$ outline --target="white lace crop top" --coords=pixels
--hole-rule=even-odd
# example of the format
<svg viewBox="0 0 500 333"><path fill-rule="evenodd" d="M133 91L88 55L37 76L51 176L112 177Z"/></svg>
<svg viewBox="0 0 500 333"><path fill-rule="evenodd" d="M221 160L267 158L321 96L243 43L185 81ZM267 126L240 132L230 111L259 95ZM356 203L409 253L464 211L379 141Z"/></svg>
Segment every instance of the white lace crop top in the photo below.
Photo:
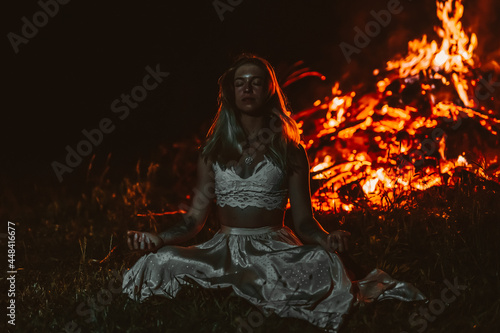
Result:
<svg viewBox="0 0 500 333"><path fill-rule="evenodd" d="M252 207L265 208L269 210L278 209L285 210L288 199L288 191L284 174L282 170L271 162L265 155L265 159L257 164L252 175L247 178L242 178L235 172L234 167L222 169L218 163L214 163L213 167L215 175L215 192L217 204L222 207L227 205L233 207L245 208L250 206Z"/></svg>

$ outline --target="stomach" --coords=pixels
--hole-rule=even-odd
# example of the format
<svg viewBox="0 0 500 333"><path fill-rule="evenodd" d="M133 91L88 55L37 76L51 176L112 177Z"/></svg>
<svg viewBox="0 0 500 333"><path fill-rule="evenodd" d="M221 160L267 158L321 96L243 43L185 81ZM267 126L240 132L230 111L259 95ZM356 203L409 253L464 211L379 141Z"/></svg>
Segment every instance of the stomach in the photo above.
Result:
<svg viewBox="0 0 500 333"><path fill-rule="evenodd" d="M221 207L217 205L217 213L220 224L231 227L250 228L256 228L268 226L283 226L284 216L285 212L279 209L269 210L264 208L252 207L243 208L227 206Z"/></svg>

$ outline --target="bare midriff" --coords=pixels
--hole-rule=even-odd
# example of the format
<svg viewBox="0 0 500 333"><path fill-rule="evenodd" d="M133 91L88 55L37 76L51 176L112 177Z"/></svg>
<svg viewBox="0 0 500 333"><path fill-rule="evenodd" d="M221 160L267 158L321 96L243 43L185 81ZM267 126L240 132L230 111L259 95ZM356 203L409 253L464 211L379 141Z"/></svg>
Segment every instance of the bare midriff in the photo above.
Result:
<svg viewBox="0 0 500 333"><path fill-rule="evenodd" d="M279 209L269 210L264 208L252 207L241 208L228 206L221 207L217 205L217 211L220 224L231 227L250 228L256 228L268 226L282 226L284 218L284 211Z"/></svg>

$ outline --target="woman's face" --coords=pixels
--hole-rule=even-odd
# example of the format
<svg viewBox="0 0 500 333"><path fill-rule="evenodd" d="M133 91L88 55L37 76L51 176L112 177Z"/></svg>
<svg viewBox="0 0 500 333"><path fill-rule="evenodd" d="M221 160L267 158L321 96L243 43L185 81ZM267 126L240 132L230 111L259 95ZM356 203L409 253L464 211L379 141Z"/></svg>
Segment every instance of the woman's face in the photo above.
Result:
<svg viewBox="0 0 500 333"><path fill-rule="evenodd" d="M244 64L235 71L234 80L235 99L236 107L243 113L251 115L261 115L263 107L266 101L270 87L266 82L264 70L254 64Z"/></svg>

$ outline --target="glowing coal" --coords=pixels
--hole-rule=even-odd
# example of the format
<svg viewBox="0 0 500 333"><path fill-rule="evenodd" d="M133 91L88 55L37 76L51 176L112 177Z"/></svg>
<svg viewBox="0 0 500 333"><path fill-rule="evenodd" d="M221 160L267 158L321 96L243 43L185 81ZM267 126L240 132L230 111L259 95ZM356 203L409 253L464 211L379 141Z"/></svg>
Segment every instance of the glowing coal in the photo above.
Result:
<svg viewBox="0 0 500 333"><path fill-rule="evenodd" d="M295 118L301 128L304 144L310 157L313 183L313 204L316 210L351 210L362 206L381 207L405 196L408 191L428 189L433 186L450 185L448 181L455 171L466 169L492 181L499 182L500 170L498 159L500 154L498 133L500 122L498 114L485 106L494 96L496 84L479 71L479 60L473 53L479 43L475 34L466 34L460 22L464 8L461 1L437 2L437 14L443 26L434 28L441 41L429 41L427 36L409 42L407 55L388 61L384 70L374 70L378 82L369 93L361 94L354 91L342 92L339 82L333 86L331 95L315 102L312 108L296 113Z"/></svg>

